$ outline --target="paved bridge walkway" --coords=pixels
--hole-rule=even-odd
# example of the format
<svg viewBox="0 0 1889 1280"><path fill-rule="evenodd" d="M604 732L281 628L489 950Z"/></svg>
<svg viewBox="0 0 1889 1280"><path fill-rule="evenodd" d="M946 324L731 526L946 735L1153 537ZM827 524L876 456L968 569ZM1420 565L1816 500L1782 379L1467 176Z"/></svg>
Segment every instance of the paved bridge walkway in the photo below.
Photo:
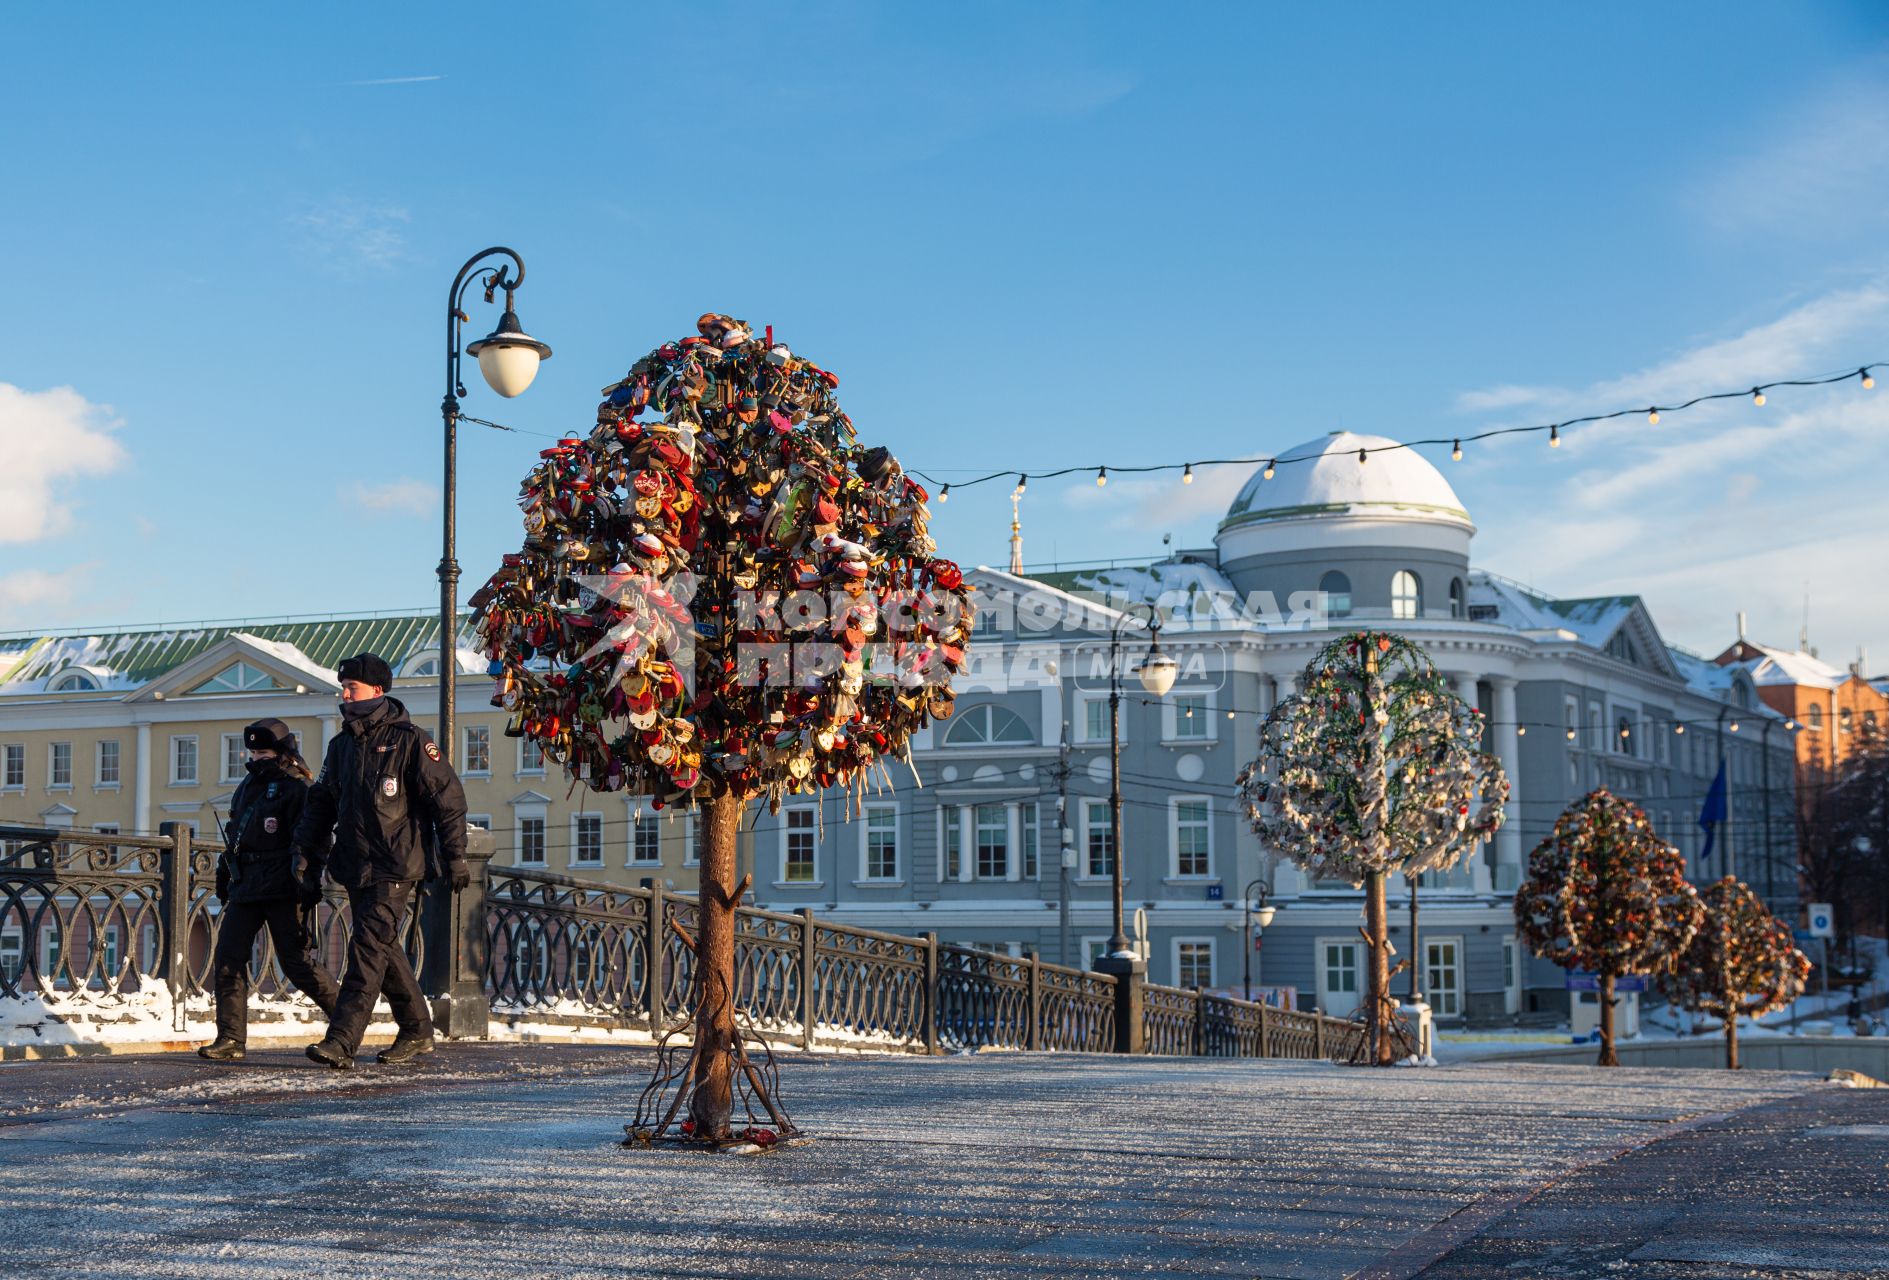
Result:
<svg viewBox="0 0 1889 1280"><path fill-rule="evenodd" d="M954 1058L791 1056L783 1059L783 1097L816 1144L756 1158L626 1150L617 1143L652 1060L647 1050L551 1046L450 1046L419 1066L328 1074L282 1053L219 1069L179 1055L0 1065L0 1258L8 1275L217 1277L836 1276L1710 1276L1889 1275L1889 1090L1841 1090L1783 1073L1621 1070L1505 1063L1380 1072L1310 1063L1009 1054Z"/></svg>

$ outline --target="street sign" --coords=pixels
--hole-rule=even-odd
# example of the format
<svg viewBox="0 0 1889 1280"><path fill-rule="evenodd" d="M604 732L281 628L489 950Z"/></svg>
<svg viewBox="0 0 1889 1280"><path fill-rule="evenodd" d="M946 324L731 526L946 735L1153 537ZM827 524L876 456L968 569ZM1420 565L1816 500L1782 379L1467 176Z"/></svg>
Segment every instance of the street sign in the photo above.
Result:
<svg viewBox="0 0 1889 1280"><path fill-rule="evenodd" d="M1208 901L1220 901L1224 899L1224 883L1215 882L1206 886L1206 896Z"/></svg>
<svg viewBox="0 0 1889 1280"><path fill-rule="evenodd" d="M1809 926L1808 931L1813 938L1830 938L1835 936L1833 905L1826 903L1810 903L1807 908Z"/></svg>
<svg viewBox="0 0 1889 1280"><path fill-rule="evenodd" d="M1597 992L1600 988L1600 974L1583 971L1569 971L1566 976L1565 990L1581 992ZM1646 991L1646 978L1642 975L1621 975L1614 980L1616 994Z"/></svg>

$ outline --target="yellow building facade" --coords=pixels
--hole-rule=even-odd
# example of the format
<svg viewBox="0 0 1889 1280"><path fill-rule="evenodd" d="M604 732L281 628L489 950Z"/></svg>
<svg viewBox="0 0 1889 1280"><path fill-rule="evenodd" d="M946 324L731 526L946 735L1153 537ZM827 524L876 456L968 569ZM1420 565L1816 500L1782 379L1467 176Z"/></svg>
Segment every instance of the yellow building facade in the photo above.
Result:
<svg viewBox="0 0 1889 1280"><path fill-rule="evenodd" d="M164 823L187 823L202 840L217 842L244 765L241 729L257 719L274 716L296 733L313 770L341 721L334 668L342 658L367 649L387 659L397 673L393 690L415 722L433 732L438 714L437 618L423 615L393 615L0 639L0 826L155 835ZM646 876L686 890L695 886L695 817L655 811L646 797L597 793L576 785L528 741L505 736L506 717L492 705L482 659L461 650L453 761L464 782L470 821L494 832L495 862L584 879L634 884Z"/></svg>

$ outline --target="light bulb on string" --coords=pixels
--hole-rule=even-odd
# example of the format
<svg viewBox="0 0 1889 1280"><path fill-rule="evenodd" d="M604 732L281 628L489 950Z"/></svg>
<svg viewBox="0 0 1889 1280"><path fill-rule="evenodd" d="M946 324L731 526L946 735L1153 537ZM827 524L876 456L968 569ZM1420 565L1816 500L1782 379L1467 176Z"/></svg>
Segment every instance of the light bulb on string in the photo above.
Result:
<svg viewBox="0 0 1889 1280"><path fill-rule="evenodd" d="M1457 461L1462 461L1463 453L1460 439L1453 441L1453 446L1451 454L1452 460Z"/></svg>
<svg viewBox="0 0 1889 1280"><path fill-rule="evenodd" d="M1766 397L1762 389L1754 387L1751 392L1752 400L1754 406L1762 407L1766 402Z"/></svg>
<svg viewBox="0 0 1889 1280"><path fill-rule="evenodd" d="M1181 481L1184 484L1192 484L1194 479L1191 463L1185 465Z"/></svg>
<svg viewBox="0 0 1889 1280"><path fill-rule="evenodd" d="M1682 723L1675 726L1674 731L1676 735L1682 735L1685 731L1685 727Z"/></svg>
<svg viewBox="0 0 1889 1280"><path fill-rule="evenodd" d="M1229 720L1234 720L1237 714L1235 710L1229 709L1226 713L1226 718Z"/></svg>
<svg viewBox="0 0 1889 1280"><path fill-rule="evenodd" d="M1655 408L1649 408L1647 412L1648 420L1649 425L1658 425L1660 418L1659 411Z"/></svg>
<svg viewBox="0 0 1889 1280"><path fill-rule="evenodd" d="M1867 367L1858 369L1858 375L1860 379L1861 385L1864 389L1873 389L1875 385L1875 380Z"/></svg>
<svg viewBox="0 0 1889 1280"><path fill-rule="evenodd" d="M1573 727L1566 730L1566 738L1570 741L1574 741L1576 737L1576 731Z"/></svg>
<svg viewBox="0 0 1889 1280"><path fill-rule="evenodd" d="M1735 733L1739 731L1739 724L1737 721L1733 721L1728 725L1731 732Z"/></svg>
<svg viewBox="0 0 1889 1280"><path fill-rule="evenodd" d="M937 501L941 504L948 502L949 497L950 485L947 483L941 486Z"/></svg>
<svg viewBox="0 0 1889 1280"><path fill-rule="evenodd" d="M1262 479L1269 480L1273 478L1275 473L1276 459L1269 459L1262 473Z"/></svg>
<svg viewBox="0 0 1889 1280"><path fill-rule="evenodd" d="M1517 728L1517 737L1525 736L1527 731L1527 725L1519 725Z"/></svg>
<svg viewBox="0 0 1889 1280"><path fill-rule="evenodd" d="M1551 448L1560 448L1560 442L1558 425L1553 425L1550 429L1550 434L1548 443Z"/></svg>
<svg viewBox="0 0 1889 1280"><path fill-rule="evenodd" d="M1027 485L1027 476L1019 473L1016 485L1013 491L1015 495L1021 496L1025 493Z"/></svg>
<svg viewBox="0 0 1889 1280"><path fill-rule="evenodd" d="M1360 448L1358 452L1358 460L1361 466L1368 462L1368 454L1366 449Z"/></svg>
<svg viewBox="0 0 1889 1280"><path fill-rule="evenodd" d="M1106 466L1099 468L1095 481L1096 487L1104 487L1107 483L1107 475Z"/></svg>

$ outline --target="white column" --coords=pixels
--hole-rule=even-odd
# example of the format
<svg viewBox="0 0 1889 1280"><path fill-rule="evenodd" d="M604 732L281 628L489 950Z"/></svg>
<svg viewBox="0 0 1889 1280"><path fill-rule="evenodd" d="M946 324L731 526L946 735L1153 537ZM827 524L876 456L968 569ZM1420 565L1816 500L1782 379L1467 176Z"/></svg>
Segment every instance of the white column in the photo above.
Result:
<svg viewBox="0 0 1889 1280"><path fill-rule="evenodd" d="M152 832L151 821L151 731L149 723L141 723L137 725L135 752L136 756L134 784L134 829L137 833L148 834Z"/></svg>
<svg viewBox="0 0 1889 1280"><path fill-rule="evenodd" d="M1458 873L1467 868L1467 882L1472 891L1479 893L1492 892L1493 878L1489 859L1480 848L1459 866ZM1457 695L1472 709L1479 707L1478 676L1473 673L1452 673L1449 677ZM1498 729L1493 732L1499 734L1502 730Z"/></svg>
<svg viewBox="0 0 1889 1280"><path fill-rule="evenodd" d="M1006 805L1007 836L1006 853L1006 881L1020 882L1021 858L1020 821L1020 807L1018 802L1011 802Z"/></svg>
<svg viewBox="0 0 1889 1280"><path fill-rule="evenodd" d="M1496 872L1495 889L1500 892L1511 892L1519 886L1522 860L1522 791L1519 760L1519 738L1516 732L1516 680L1505 677L1490 677L1493 694L1493 734L1496 752L1511 786L1506 821L1496 836Z"/></svg>
<svg viewBox="0 0 1889 1280"><path fill-rule="evenodd" d="M969 805L960 805L958 809L960 828L960 859L958 881L969 882L973 880L977 851L977 833L975 809Z"/></svg>
<svg viewBox="0 0 1889 1280"><path fill-rule="evenodd" d="M315 768L319 771L320 763L325 757L326 747L338 730L338 716L321 716L320 721L320 741L317 745L317 752L312 761Z"/></svg>

